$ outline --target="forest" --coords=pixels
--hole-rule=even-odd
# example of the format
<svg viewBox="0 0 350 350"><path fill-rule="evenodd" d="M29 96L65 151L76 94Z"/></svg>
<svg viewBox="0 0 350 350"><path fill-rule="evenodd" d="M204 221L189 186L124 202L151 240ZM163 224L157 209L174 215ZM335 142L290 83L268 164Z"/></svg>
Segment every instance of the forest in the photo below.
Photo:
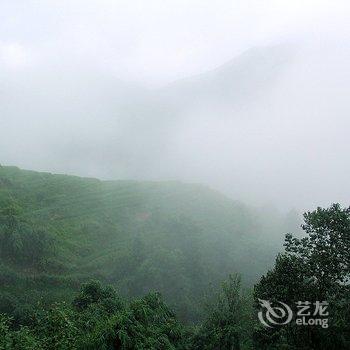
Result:
<svg viewBox="0 0 350 350"><path fill-rule="evenodd" d="M297 217L292 213L284 215L268 210L260 210L248 207L204 186L174 182L103 181L93 179L28 171L2 166L0 170L0 281L0 349L216 349L240 350L248 349L333 350L350 349L350 209L336 204L306 212L299 231ZM266 326L258 320L262 300L289 305L294 316L299 301L306 301L312 305L327 301L328 327L317 325L300 326L293 320L286 324Z"/></svg>

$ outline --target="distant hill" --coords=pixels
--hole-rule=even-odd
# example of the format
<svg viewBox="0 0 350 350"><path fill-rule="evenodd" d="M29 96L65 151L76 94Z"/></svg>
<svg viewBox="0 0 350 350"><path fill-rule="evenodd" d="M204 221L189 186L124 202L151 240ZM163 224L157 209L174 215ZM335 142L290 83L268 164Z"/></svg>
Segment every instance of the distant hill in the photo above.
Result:
<svg viewBox="0 0 350 350"><path fill-rule="evenodd" d="M22 170L18 168L2 166L0 170L0 235L3 247L9 247L2 250L0 276L1 286L0 311L32 304L44 297L46 303L66 298L69 291L76 289L81 282L91 278L95 278L113 284L126 296L142 295L151 290L159 290L184 320L195 321L199 318L201 301L212 285L217 286L229 273L240 272L248 285L265 271L274 258L276 252L281 249L281 241L287 225L281 215L272 212L264 213L247 207L201 185L167 182L105 181L95 179Z"/></svg>
<svg viewBox="0 0 350 350"><path fill-rule="evenodd" d="M157 91L161 97L168 101L170 105L179 110L211 106L215 109L220 105L224 108L236 108L251 104L258 98L265 95L269 89L273 87L274 83L289 66L293 58L293 51L291 47L281 45L272 47L259 47L253 48L234 58L222 65L210 71L174 82Z"/></svg>
<svg viewBox="0 0 350 350"><path fill-rule="evenodd" d="M297 208L302 211L320 205L325 206L332 202L347 203L350 193L347 176L349 113L348 103L350 46L325 37L323 42L307 41L252 48L214 69L153 89L130 82L122 82L107 70L102 73L92 70L33 70L2 77L3 87L0 94L0 109L2 134L0 140L0 160L5 164L14 164L24 168L108 179L163 180L176 180L206 184L246 203L257 204L272 203L280 208Z"/></svg>
<svg viewBox="0 0 350 350"><path fill-rule="evenodd" d="M16 138L25 139L27 158L31 158L30 167L108 178L168 178L176 174L176 178L185 178L178 175L173 166L178 166L178 161L172 158L178 137L192 125L194 116L198 125L205 124L208 119L212 122L219 122L227 118L240 120L239 108L259 103L259 98L264 98L281 74L289 65L291 50L278 46L276 47L262 47L251 49L211 71L174 82L158 89L148 89L118 80L108 75L99 76L90 72L84 75L78 72L64 72L64 74L54 74L47 72L38 76L32 75L24 81L18 77L8 83L6 91L0 98L4 123L3 125L8 131L0 141L0 154L2 161L18 164L22 160L6 146L11 142L21 149L22 145ZM30 122L25 129L20 121L24 114ZM13 103L17 95L21 95L21 103ZM56 154L55 162L50 162L52 151ZM27 138L29 132L40 137ZM161 169L157 166L160 161L164 164ZM192 146L188 145L187 149L192 152ZM181 154L180 161L185 157Z"/></svg>

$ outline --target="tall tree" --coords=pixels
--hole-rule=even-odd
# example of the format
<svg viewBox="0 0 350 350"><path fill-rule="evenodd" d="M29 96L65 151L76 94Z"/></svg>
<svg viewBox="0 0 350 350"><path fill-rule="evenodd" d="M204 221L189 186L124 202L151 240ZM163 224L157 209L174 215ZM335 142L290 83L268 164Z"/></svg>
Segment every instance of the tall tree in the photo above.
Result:
<svg viewBox="0 0 350 350"><path fill-rule="evenodd" d="M259 299L283 302L293 306L299 301L306 301L313 303L324 301L328 302L331 315L329 328L321 329L316 326L296 326L292 323L283 327L267 329L262 327L255 332L256 349L313 349L317 350L350 349L350 335L349 331L350 315L344 313L344 305L349 305L350 286L349 282L350 272L349 268L350 256L350 208L343 208L338 204L334 204L326 209L318 208L314 211L305 213L304 218L305 223L302 227L307 236L298 239L291 234L286 234L285 245L285 252L277 257L275 267L264 276L256 286L254 294L257 307Z"/></svg>

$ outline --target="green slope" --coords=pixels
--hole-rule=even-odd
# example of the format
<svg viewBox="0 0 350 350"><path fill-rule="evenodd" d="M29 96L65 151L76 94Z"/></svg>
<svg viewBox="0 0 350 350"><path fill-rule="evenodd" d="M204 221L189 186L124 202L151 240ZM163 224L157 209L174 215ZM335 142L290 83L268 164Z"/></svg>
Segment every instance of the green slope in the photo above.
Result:
<svg viewBox="0 0 350 350"><path fill-rule="evenodd" d="M84 280L94 278L113 283L122 294L129 296L142 295L151 290L160 290L171 307L175 308L180 317L189 321L200 319L201 301L211 284L216 285L232 272L240 272L249 284L267 269L280 245L277 239L284 230L283 218L277 214L268 216L229 199L219 193L199 185L167 182L103 181L92 179L21 170L15 167L0 167L0 238L8 241L14 252L10 257L2 252L0 276L1 287L0 310L13 312L17 309L42 299L43 304L66 298ZM41 250L42 258L31 260L41 242L48 242ZM12 214L17 225L9 230ZM26 255L29 250L34 252L27 259ZM271 247L272 238L277 242ZM13 213L7 208L16 208Z"/></svg>

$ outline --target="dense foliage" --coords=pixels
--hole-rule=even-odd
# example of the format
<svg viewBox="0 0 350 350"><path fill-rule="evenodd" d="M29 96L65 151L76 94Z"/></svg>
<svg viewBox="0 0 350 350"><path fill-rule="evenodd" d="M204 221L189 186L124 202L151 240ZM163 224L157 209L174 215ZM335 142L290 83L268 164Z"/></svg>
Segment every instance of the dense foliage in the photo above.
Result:
<svg viewBox="0 0 350 350"><path fill-rule="evenodd" d="M191 345L192 349L204 350L219 349L230 349L234 350L251 348L251 339L254 323L253 314L251 306L251 300L249 296L242 293L241 286L241 282L239 276L229 276L228 280L223 282L221 289L208 308L206 317L202 324L194 336L194 340Z"/></svg>
<svg viewBox="0 0 350 350"><path fill-rule="evenodd" d="M184 329L176 319L174 315L163 302L159 294L155 293L149 294L142 298L134 300L128 303L123 301L112 287L103 287L99 282L93 281L83 285L81 290L71 305L64 303L57 303L47 310L43 309L37 310L33 314L29 325L14 328L11 318L1 314L0 323L0 349L72 349L154 349L185 349L183 333Z"/></svg>
<svg viewBox="0 0 350 350"><path fill-rule="evenodd" d="M63 302L54 304L48 309L38 307L31 315L27 325L15 326L12 319L4 314L0 315L0 349L33 350L45 349L70 350L107 349L124 350L141 349L145 350L228 349L237 350L243 348L250 348L249 341L252 330L251 315L242 295L240 287L240 282L237 276L231 276L222 286L222 291L213 299L205 322L197 328L186 327L178 321L174 314L163 301L159 293L151 293L142 298L135 299L128 302L122 299L111 286L104 287L99 281L93 281L83 284L80 291L70 305Z"/></svg>
<svg viewBox="0 0 350 350"><path fill-rule="evenodd" d="M308 236L297 238L290 234L286 234L285 247L285 252L277 257L275 267L265 275L255 287L255 296L257 305L259 299L274 301L282 301L291 306L296 304L300 301L306 301L313 305L319 301L326 301L329 305L329 311L330 315L328 328L321 328L317 326L302 327L291 323L282 327L264 328L257 330L255 336L258 349L301 349L338 350L350 348L350 214L350 208L342 209L339 204L335 204L326 209L319 208L312 212L308 212L304 214L305 223L303 227Z"/></svg>
<svg viewBox="0 0 350 350"><path fill-rule="evenodd" d="M180 319L189 323L198 322L203 316L202 300L210 284L217 285L230 273L237 272L242 274L246 283L253 284L272 262L280 243L282 230L287 225L282 216L250 209L202 186L170 182L98 181L100 180L20 170L16 167L0 167L0 279L1 283L0 312L10 312L17 319L22 317L22 309L27 310L40 301L49 305L55 301L70 300L81 284L91 278L116 286L123 296L139 297L157 289ZM264 241L263 237L269 233L274 245ZM257 256L255 260L250 259L250 255Z"/></svg>
<svg viewBox="0 0 350 350"><path fill-rule="evenodd" d="M21 171L16 168L0 168L0 350L7 350L69 350L109 349L122 350L202 350L345 350L350 348L350 210L337 204L304 214L303 234L285 236L285 251L277 256L274 267L262 276L252 292L249 283L242 284L240 278L231 272L239 271L250 276L250 281L268 265L268 252L273 255L268 239L275 239L279 235L262 236L268 228L272 230L290 225L293 220L275 220L276 225L267 225L258 214L206 189L174 183L101 182L96 180ZM315 324L300 326L295 323L296 307L300 301L306 301L312 305L325 300L329 305L329 322L325 328ZM281 301L292 308L294 318L287 324L266 327L258 321L261 300L277 303ZM258 223L264 228L255 233Z"/></svg>

